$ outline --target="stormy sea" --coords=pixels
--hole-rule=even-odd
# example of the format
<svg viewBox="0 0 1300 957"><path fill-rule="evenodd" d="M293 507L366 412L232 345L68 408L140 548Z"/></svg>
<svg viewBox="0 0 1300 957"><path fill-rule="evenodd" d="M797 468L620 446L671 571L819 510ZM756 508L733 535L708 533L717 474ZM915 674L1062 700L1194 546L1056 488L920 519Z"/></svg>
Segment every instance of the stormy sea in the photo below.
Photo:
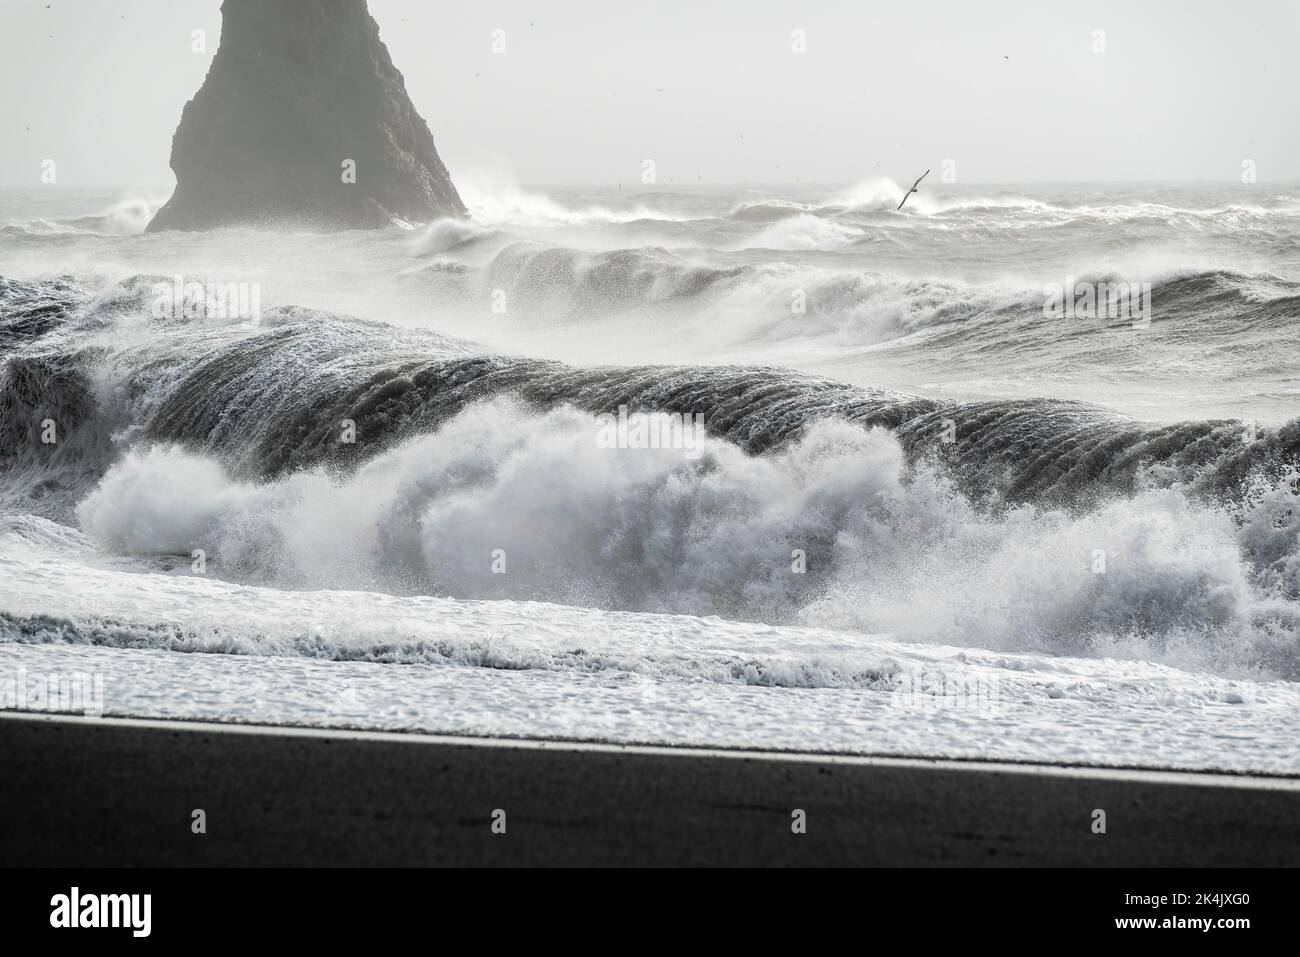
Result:
<svg viewBox="0 0 1300 957"><path fill-rule="evenodd" d="M1294 773L1300 759L1300 186L943 184L937 171L918 195L885 178L850 185L525 187L457 177L470 217L415 227L318 233L236 229L145 233L166 192L9 189L0 194L0 666L6 675L96 676L102 714L562 739Z"/></svg>

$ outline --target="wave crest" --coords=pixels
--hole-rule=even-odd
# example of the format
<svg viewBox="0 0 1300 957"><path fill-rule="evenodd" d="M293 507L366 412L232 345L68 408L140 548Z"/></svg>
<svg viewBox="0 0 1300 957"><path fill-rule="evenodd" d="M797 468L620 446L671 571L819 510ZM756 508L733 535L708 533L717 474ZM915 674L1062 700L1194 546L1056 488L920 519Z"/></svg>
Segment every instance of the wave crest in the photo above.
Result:
<svg viewBox="0 0 1300 957"><path fill-rule="evenodd" d="M408 440L345 476L312 469L264 483L235 480L212 460L169 446L137 452L112 469L77 511L85 533L108 550L138 555L206 553L211 573L296 588L346 588L476 599L538 600L627 611L683 613L886 632L904 639L1054 653L1135 655L1268 670L1289 678L1300 677L1300 614L1295 605L1300 544L1294 519L1279 529L1278 516L1297 514L1295 476L1269 486L1239 520L1174 488L1152 488L1081 514L1029 505L988 511L961 493L940 469L910 459L895 436L836 420L819 422L780 452L756 459L725 442L710 441L697 461L672 448L617 451L599 446L597 419L566 406L538 415L512 401L469 407L432 435Z"/></svg>

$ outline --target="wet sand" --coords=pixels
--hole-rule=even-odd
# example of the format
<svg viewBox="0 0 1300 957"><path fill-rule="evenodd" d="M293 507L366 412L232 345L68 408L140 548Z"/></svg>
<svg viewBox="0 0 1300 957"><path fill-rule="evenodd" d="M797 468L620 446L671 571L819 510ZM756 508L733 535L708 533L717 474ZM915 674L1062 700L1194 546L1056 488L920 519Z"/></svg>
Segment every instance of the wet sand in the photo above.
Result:
<svg viewBox="0 0 1300 957"><path fill-rule="evenodd" d="M951 761L600 745L18 714L0 714L0 817L6 824L0 864L11 866L232 865L920 865L1251 866L1300 864L1300 780L1175 772L1106 770ZM1093 833L1095 810L1105 811L1106 833ZM204 811L206 834L192 832L196 809ZM801 810L807 833L793 832Z"/></svg>

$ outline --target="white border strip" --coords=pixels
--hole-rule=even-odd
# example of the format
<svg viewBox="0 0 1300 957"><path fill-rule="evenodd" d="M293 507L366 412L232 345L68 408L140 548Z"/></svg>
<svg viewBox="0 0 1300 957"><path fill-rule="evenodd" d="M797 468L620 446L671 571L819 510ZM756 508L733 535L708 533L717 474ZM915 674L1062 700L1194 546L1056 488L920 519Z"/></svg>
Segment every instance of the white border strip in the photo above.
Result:
<svg viewBox="0 0 1300 957"><path fill-rule="evenodd" d="M1147 783L1254 790L1300 791L1300 778L1195 771L1066 766L1028 763L989 762L933 757L897 757L808 752L774 751L473 736L333 728L322 728L117 717L90 718L73 715L30 712L0 711L0 719L54 723L72 727L94 725L217 734L366 741L393 743L566 752L825 764L861 767L903 768Z"/></svg>

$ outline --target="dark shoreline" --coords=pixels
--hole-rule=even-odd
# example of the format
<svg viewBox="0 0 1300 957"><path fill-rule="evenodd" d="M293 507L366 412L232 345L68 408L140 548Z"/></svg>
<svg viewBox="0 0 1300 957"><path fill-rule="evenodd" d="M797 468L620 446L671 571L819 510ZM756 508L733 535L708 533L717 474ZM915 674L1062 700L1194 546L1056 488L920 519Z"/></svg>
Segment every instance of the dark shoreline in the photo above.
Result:
<svg viewBox="0 0 1300 957"><path fill-rule="evenodd" d="M6 823L0 866L450 865L881 865L1282 866L1300 864L1300 781L1290 778L906 759L582 744L0 713L0 819ZM191 833L192 812L206 812L207 834ZM806 834L792 833L793 810L806 812ZM493 811L505 810L506 834L492 833ZM1106 834L1092 833L1094 810L1106 812Z"/></svg>

